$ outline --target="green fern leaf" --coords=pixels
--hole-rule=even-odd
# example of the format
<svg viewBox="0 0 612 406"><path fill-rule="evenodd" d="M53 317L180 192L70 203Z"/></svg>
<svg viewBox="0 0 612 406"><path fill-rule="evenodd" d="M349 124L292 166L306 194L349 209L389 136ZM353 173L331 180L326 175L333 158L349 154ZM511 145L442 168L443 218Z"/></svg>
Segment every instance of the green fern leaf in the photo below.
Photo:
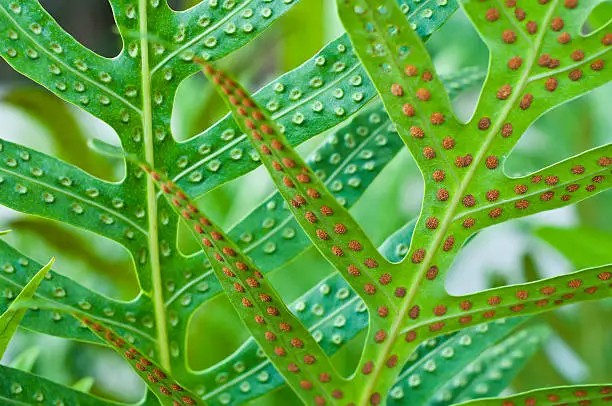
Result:
<svg viewBox="0 0 612 406"><path fill-rule="evenodd" d="M121 355L124 360L129 364L136 373L146 384L151 392L158 398L161 405L173 406L194 405L207 405L204 401L198 399L198 397L191 393L170 376L164 369L148 356L132 345L122 337L99 321L89 319L79 314L73 314L74 317L78 319L83 323L98 337Z"/></svg>
<svg viewBox="0 0 612 406"><path fill-rule="evenodd" d="M500 343L488 349L479 357L444 386L434 400L429 403L431 406L448 404L463 401L499 395L510 383L515 376L543 343L550 334L550 330L547 326L535 325L519 331L506 338Z"/></svg>
<svg viewBox="0 0 612 406"><path fill-rule="evenodd" d="M603 404L612 401L611 393L612 389L611 385L586 385L582 386L576 386L549 388L536 390L508 397L497 399L485 399L466 402L460 405L491 406L516 406L524 404L534 404L546 406L552 406L564 404L573 404L577 405L584 404Z"/></svg>
<svg viewBox="0 0 612 406"><path fill-rule="evenodd" d="M417 358L417 362L410 360L398 378L398 383L390 391L389 405L402 405L411 404L426 405L430 400L441 396L444 392L441 388L469 365L477 359L484 349L492 346L525 320L513 319L466 329L444 341L433 350L428 352ZM410 357L414 357L414 352Z"/></svg>
<svg viewBox="0 0 612 406"><path fill-rule="evenodd" d="M184 12L173 12L165 1L110 1L124 47L120 55L112 59L100 57L81 45L61 28L36 0L0 2L0 31L7 40L0 53L15 69L45 86L59 97L80 107L109 124L116 132L125 151L157 165L168 165L161 157L169 155L180 145L170 135L170 120L173 98L179 83L198 69L190 61L196 55L203 58L220 59L247 43L298 1L255 4L251 1L221 5L216 2L204 2ZM137 323L150 340L143 348L154 348L162 364L171 368L170 347L184 342L184 336L174 336L169 327L169 317L163 305L169 284L182 285L186 282L181 274L168 272L162 276L161 268L177 269L200 268L168 248L168 241L175 241L176 221L168 219L174 227L160 227L162 214L171 210L158 206L152 183L147 183L138 168L128 167L125 179L117 184L101 181L80 170L24 147L4 141L2 145L2 189L11 192L2 193L2 203L14 209L61 221L100 234L124 246L132 254L143 293L134 303L141 310L135 314L125 307L103 313L104 303L92 304L87 296L77 296L78 289L64 290L67 299L75 305L80 301L88 302L95 316L113 319L118 323ZM238 28L234 32L224 31L224 23ZM38 329L46 332L50 323L46 321ZM180 352L174 359L175 364L183 363ZM64 329L64 335L71 335L70 329Z"/></svg>
<svg viewBox="0 0 612 406"><path fill-rule="evenodd" d="M0 30L9 40L1 55L17 69L108 123L118 133L124 154L154 170L148 178L141 166L128 161L126 178L118 184L105 182L51 157L10 142L1 142L0 188L7 190L0 198L8 207L72 224L110 238L127 248L135 262L142 293L132 302L112 301L52 272L53 286L40 287L47 306L24 320L24 325L39 331L118 346L129 340L155 369L166 369L211 402L230 403L224 392L238 388L210 378L233 363L247 361L249 371L261 366L272 369L257 353L257 344L278 371L256 385L248 399L282 385L281 376L307 404L377 405L404 388L401 377L442 358L456 330L497 319L544 311L562 304L610 296L610 267L595 268L523 285L508 286L455 298L447 293L442 280L461 247L476 232L489 225L573 203L610 188L611 145L602 146L524 177L510 178L500 169L519 136L542 113L607 82L608 25L587 38L579 35L582 23L594 5L582 2L553 0L516 9L514 3L463 0L463 7L492 52L490 69L474 118L464 124L455 117L442 80L436 74L423 42L456 8L454 1L396 1L338 0L341 17L356 48L355 52L344 35L306 64L269 85L252 99L237 83L208 64L239 48L295 3L203 2L184 12L173 12L164 1L111 2L125 48L116 59L101 58L77 43L57 25L35 0L0 3ZM425 201L419 220L402 228L379 252L347 210L400 148L399 138L407 145L425 177ZM369 325L364 352L357 373L346 379L336 372L328 356L340 347L332 338L332 317L322 319L285 305L264 276L310 246L308 238L339 272L303 296L351 319L347 340ZM199 305L223 289L256 340L208 372L190 372L184 363L187 320ZM172 103L178 83L197 69L193 61L202 63L215 84L223 90L237 123L228 117L186 143L175 142L169 127ZM228 234L222 232L189 200L256 167L261 161L280 191ZM366 137L356 141L342 134L343 143L318 150L311 162L304 161L291 147L344 121L375 96L377 89L394 125L378 106L372 106L344 130L360 132L356 122L375 111L381 122L366 125ZM2 242L0 250L11 262L3 269L13 284L24 287L37 265ZM178 217L186 220L204 252L184 258L175 247ZM424 385L420 404L431 400L435 390L474 359L471 351L464 351L437 383ZM440 347L402 369L410 354L424 352L419 344L441 333ZM150 388L165 405L187 401L166 386ZM59 307L83 315L94 333L61 317ZM338 153L345 172L316 158ZM259 225L284 200L290 208L275 211L271 231ZM352 153L370 145L377 151L376 160ZM126 356L143 378L148 379L148 367ZM279 254L266 248L292 239ZM311 79L307 89L294 86L298 77ZM360 164L364 169L356 176L348 168ZM205 379L205 389L196 382Z"/></svg>

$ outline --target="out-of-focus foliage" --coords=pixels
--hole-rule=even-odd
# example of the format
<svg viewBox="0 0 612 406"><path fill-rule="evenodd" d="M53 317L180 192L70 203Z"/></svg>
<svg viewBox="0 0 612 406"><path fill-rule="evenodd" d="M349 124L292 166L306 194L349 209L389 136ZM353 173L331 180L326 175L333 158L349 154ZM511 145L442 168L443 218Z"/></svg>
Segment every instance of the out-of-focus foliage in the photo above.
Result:
<svg viewBox="0 0 612 406"><path fill-rule="evenodd" d="M584 268L612 264L612 233L601 231L595 228L585 227L568 228L550 227L543 227L536 230L536 235L551 245L566 257L577 268Z"/></svg>
<svg viewBox="0 0 612 406"><path fill-rule="evenodd" d="M481 320L540 311L576 301L610 297L610 265L523 284L509 285L458 297L447 294L443 280L457 256L457 247L464 245L475 232L511 219L565 206L610 188L610 168L612 164L612 143L601 146L522 176L510 177L503 170L506 159L524 132L545 112L569 100L608 83L610 77L605 73L612 36L608 31L609 24L588 36L581 36L584 22L597 4L574 1L518 3L514 0L503 2L462 0L461 5L490 51L489 71L473 114L466 123L458 120L444 91L426 49L402 17L402 11L393 1L337 0L339 13L358 54L375 85L392 120L423 174L425 185L423 205L410 247L409 257L400 272L381 264L382 275L376 288L366 279L365 292L371 295L389 285L402 300L390 322L373 318L358 372L348 385L356 405L384 401L395 371L388 361L393 358L405 359L412 350L410 343ZM387 303L378 294L371 299L370 312L378 305ZM493 402L515 404L501 399ZM433 314L422 312L433 308Z"/></svg>

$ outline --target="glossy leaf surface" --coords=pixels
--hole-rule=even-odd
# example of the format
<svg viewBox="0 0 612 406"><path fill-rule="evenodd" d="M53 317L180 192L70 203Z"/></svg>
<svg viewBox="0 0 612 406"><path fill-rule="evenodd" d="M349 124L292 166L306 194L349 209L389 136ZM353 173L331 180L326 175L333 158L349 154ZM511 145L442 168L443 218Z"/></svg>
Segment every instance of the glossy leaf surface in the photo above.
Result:
<svg viewBox="0 0 612 406"><path fill-rule="evenodd" d="M360 295L366 306L383 320L374 324L370 317L370 334L377 345L386 341L387 333L384 328L376 331L380 326L384 327L388 316L393 320L398 316L389 299L393 297L402 298L406 289L398 286L385 295L385 288L393 279L390 269L395 265L390 263L380 264L383 259L377 256L378 252L365 237L357 224L317 180L316 176L293 150L284 136L271 119L235 81L210 65L202 62L207 76L218 86L242 129L247 134L254 147L258 149L262 160L276 185L300 224L320 251L337 269L358 294L361 286L364 291ZM483 320L500 317L501 311L491 310L510 294L505 292L514 289L516 298L506 309L508 315L540 311L550 303L549 299L532 300L536 307L525 310L525 302L534 289L517 290L519 286L504 288L503 295L471 300L479 296L488 296L489 292L465 297L456 307L465 314L457 318L457 313L445 304L434 306L433 312L438 318L433 323L428 319L427 331L414 327L406 333L406 341L411 342L418 336L434 336L443 326L449 330L460 329L445 321L453 319L458 326L472 324L475 320L471 311L476 310ZM559 294L565 300L579 299L586 300L593 299L599 289L602 295L609 296L606 282L609 278L609 268L597 270L580 272L580 276L596 276L597 282L588 281L589 286L579 295L573 292L584 284L573 275L562 278L554 284L547 280L539 282L536 288L543 295ZM175 185L166 184L166 193L175 194L174 202L185 215L189 214L180 202L184 193L175 191ZM420 313L420 306L414 306L410 312L411 319L416 320ZM396 365L397 355L392 355L385 365L391 369ZM371 375L371 362L366 362L362 368L363 375ZM351 380L345 385L353 395L355 382ZM380 394L374 392L370 397L370 403L376 403ZM333 388L334 397L343 398L344 392ZM353 231L353 239L344 237L349 231ZM485 311L473 304L483 302ZM566 280L567 285L565 289L558 283ZM365 259L359 257L355 252L366 254ZM415 260L414 254L411 261L416 264L423 260ZM377 273L379 277L377 285L374 278ZM314 404L320 402L315 395ZM366 354L371 349L366 346ZM557 305L564 302L557 300Z"/></svg>
<svg viewBox="0 0 612 406"><path fill-rule="evenodd" d="M183 12L174 12L164 1L110 2L125 49L114 59L103 58L82 46L61 28L37 1L7 2L0 3L0 32L8 39L1 55L17 70L48 88L62 99L71 102L109 124L119 137L123 150L164 170L196 197L258 166L257 154L239 144L242 136L229 117L187 142L176 142L171 133L172 101L179 83L198 69L191 61L194 56L212 60L223 58L251 40L298 1L257 2L250 0L223 3L205 1ZM182 380L193 381L200 376L186 367L186 332L189 318L201 304L222 292L202 253L185 258L175 246L177 219L170 208L157 194L138 168L128 163L126 177L119 184L103 181L78 168L18 144L2 140L0 173L2 184L1 202L13 209L77 226L116 241L131 253L143 293L128 302L111 300L53 272L53 285L40 293L53 304L71 307L105 323L149 353ZM304 129L291 142L300 143L346 120L377 95L364 73L345 34L300 67L264 88L257 96L280 118L284 117L291 126ZM341 183L351 186L335 193L348 206L354 203L401 147L381 108L374 106L356 119L346 132L356 130L361 138L337 146L336 135L309 160L316 170L329 171L328 181L331 186ZM310 245L281 206L279 198L272 197L233 231L264 271L276 269ZM53 311L41 309L40 313L27 315L23 324L30 329L67 338L98 342L97 338L73 320ZM36 263L2 242L0 248L7 270L12 283L23 286L26 276L31 276ZM406 15L422 28L425 37L458 8L453 1L434 19L410 12ZM10 101L33 114L55 114L30 103L27 95L14 95ZM286 83L310 77L308 89L288 89ZM49 128L61 136L78 129L66 118L64 129ZM287 227L261 228L271 217ZM269 246L283 242L287 248L271 256ZM65 113L65 106L53 104L56 115ZM452 83L452 89L458 90L467 83ZM300 125L304 118L319 125ZM360 175L350 168L363 164Z"/></svg>
<svg viewBox="0 0 612 406"><path fill-rule="evenodd" d="M497 399L484 399L461 403L461 405L488 406L516 406L529 403L547 406L555 406L565 404L571 405L600 404L604 405L612 401L610 394L612 390L611 386L607 385L586 385L580 386L560 387L536 390L508 397Z"/></svg>
<svg viewBox="0 0 612 406"><path fill-rule="evenodd" d="M454 297L444 290L444 278L459 250L476 231L499 222L574 203L610 187L611 148L608 144L517 179L503 173L503 164L521 134L544 112L609 81L609 24L587 37L579 32L594 3L571 0L543 1L518 8L514 2L464 0L463 7L491 51L489 71L474 117L464 124L455 117L447 92L422 42L458 7L454 1L410 1L338 0L339 11L356 51L345 34L299 68L274 81L252 98L240 85L210 64L245 44L297 1L205 1L183 12L172 11L164 1L110 1L125 48L116 59L101 58L66 35L36 1L0 3L0 32L9 39L0 51L14 67L108 123L118 133L123 151L153 170L151 178L130 161L124 181L109 183L37 151L7 141L0 144L1 202L14 209L60 221L95 232L122 244L133 256L142 292L131 302L112 301L52 272L53 284L39 293L49 304L69 308L100 324L90 324L94 332L52 310L43 310L25 319L25 325L38 331L116 346L127 341L175 376L207 401L222 404L250 399L282 385L279 373L307 404L376 405L414 396L410 403L427 404L454 373L460 374L475 358L473 351L449 352L458 336L497 319L548 310L563 304L610 297L610 267L600 267L545 280ZM389 245L378 250L347 210L401 148L400 139L407 146L425 177L425 199L419 220L401 230ZM186 366L185 332L192 312L223 289L260 348L253 341L219 364L198 374ZM196 70L195 60L201 63L228 102L236 122L229 116L187 142L177 142L171 134L170 117L177 84ZM219 229L191 200L261 164L265 165L279 191L228 233ZM264 274L288 262L312 245L338 270L292 306L285 305ZM347 379L336 372L328 356L369 325L363 355L356 373ZM38 265L3 243L0 248L8 263L3 269L15 286L23 287ZM304 161L292 147L342 122L355 113L354 121L328 138L329 142ZM177 248L177 219L182 216L204 250L187 258ZM150 388L167 405L186 400L164 386ZM441 379L411 386L422 371L439 374ZM379 92L390 120L379 104L357 112ZM420 344L442 334L438 347L427 353ZM489 346L503 336L501 330L482 339ZM458 88L467 83L460 72L455 72ZM138 374L152 381L133 361ZM449 363L443 371L431 366ZM476 386L487 377L473 377ZM411 361L410 353L425 357Z"/></svg>
<svg viewBox="0 0 612 406"><path fill-rule="evenodd" d="M518 6L517 2L465 1L461 5L490 50L489 72L473 117L465 124L456 118L427 51L418 36L401 17L401 10L392 1L337 0L340 15L358 54L379 92L393 122L421 170L426 181L424 203L407 258L402 265L402 272L394 272L392 285L403 291L397 319L389 328L384 346L375 347L376 335L371 332L360 369L352 388L366 388L356 404L376 404L384 397L388 383L396 373L387 363L392 358L405 359L412 349L411 343L464 326L497 318L546 310L547 306L576 300L610 296L608 268L594 269L552 280L545 280L528 287L519 285L457 298L449 296L444 289L444 277L462 245L476 231L500 222L573 203L610 187L611 145L599 147L521 178L511 178L503 173L503 164L519 137L541 114L554 107L608 82L609 25L585 37L579 29L596 2L572 2L548 1Z"/></svg>

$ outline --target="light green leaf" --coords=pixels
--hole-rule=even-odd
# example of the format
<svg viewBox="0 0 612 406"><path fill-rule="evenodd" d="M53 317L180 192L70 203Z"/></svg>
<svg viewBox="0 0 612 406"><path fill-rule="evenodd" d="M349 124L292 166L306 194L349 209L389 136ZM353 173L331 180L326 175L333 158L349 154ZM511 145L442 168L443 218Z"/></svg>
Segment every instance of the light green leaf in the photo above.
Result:
<svg viewBox="0 0 612 406"><path fill-rule="evenodd" d="M120 138L123 154L133 155L162 169L197 196L256 167L259 163L251 152L237 144L239 134L230 135L224 121L188 142L180 143L173 138L170 127L173 100L179 83L198 69L191 61L195 55L214 61L230 54L256 36L296 4L298 0L261 3L251 0L224 3L202 2L183 12L174 12L162 1L126 3L121 0L112 0L111 4L124 47L120 55L112 59L103 58L82 46L59 26L36 0L0 3L0 32L8 40L0 53L15 69L43 85L62 99L76 105L110 125ZM202 253L188 257L181 255L177 246L177 218L164 200L155 195L152 183L146 182L141 171L128 163L125 179L117 183L105 182L80 169L15 143L0 141L0 151L1 203L12 209L62 222L99 234L122 245L132 255L142 293L131 302L112 301L54 273L53 285L40 294L52 303L64 305L104 321L174 372L180 379L196 376L186 366L186 326L192 314L204 302L220 293L221 287L207 267ZM295 142L302 142L346 120L376 95L344 35L303 66L290 73L281 80L309 76L313 81L309 90L278 92L277 80L265 88L271 98L282 97L278 112L292 122L301 105L314 113L311 104L322 100L327 120L316 120L317 126L310 125ZM338 192L351 205L400 148L398 139L389 139L387 145L378 145L392 135L387 124L381 130L371 121L369 132L362 145L380 151L376 157L367 159L351 155L355 148L348 144L341 165L372 162L359 180L343 171L331 175L329 180L358 184ZM64 337L99 342L87 329L78 328L73 321L54 311L42 309L39 314L28 314L24 320L26 328ZM12 283L23 286L22 276L30 273L35 262L2 243L0 252L8 268L24 272L7 272L5 284L10 295L15 291ZM411 13L407 16L419 25L428 26L424 33L440 25L458 6L451 0L445 13L433 19ZM285 228L276 227L264 232L270 243L283 238ZM299 253L309 245L302 235L285 252ZM251 218L257 230L268 215L262 210ZM266 243L252 246L254 257L264 258ZM261 269L274 269L292 258L290 254ZM195 181L200 166L207 168L200 175L204 182ZM287 213L279 208L279 218L288 219ZM335 166L323 162L321 166L336 171ZM289 232L299 235L299 230L288 226ZM380 121L388 124L384 115L377 113Z"/></svg>
<svg viewBox="0 0 612 406"><path fill-rule="evenodd" d="M422 208L407 259L390 272L393 276L392 286L406 293L398 306L398 319L388 326L385 344L377 346L371 330L359 368L350 386L356 392L361 392L354 401L359 404L384 402L387 389L397 372L387 364L390 358L406 359L417 342L470 325L514 315L536 312L569 302L610 296L608 268L587 270L530 286L511 286L455 298L446 292L444 278L461 248L474 233L486 227L519 217L572 204L611 187L612 144L596 148L521 178L510 178L503 171L504 162L523 132L541 115L552 108L609 82L607 71L610 41L607 26L589 36L582 36L580 30L595 2L546 1L521 4L519 9L516 2L465 0L460 4L490 50L489 71L473 116L465 124L457 119L427 50L418 35L403 18L402 10L392 1L356 0L337 0L339 13L359 57L375 85L392 120L423 174L425 190ZM520 289L528 289L528 299Z"/></svg>
<svg viewBox="0 0 612 406"><path fill-rule="evenodd" d="M86 393L89 393L95 382L95 379L91 377L84 377L72 385L72 388L79 391Z"/></svg>
<svg viewBox="0 0 612 406"><path fill-rule="evenodd" d="M27 310L14 307L23 301L31 299L34 295L39 286L51 268L55 260L53 257L50 262L41 269L25 286L5 312L0 315L0 357L4 354L9 343L16 331Z"/></svg>
<svg viewBox="0 0 612 406"><path fill-rule="evenodd" d="M11 362L9 367L17 369L27 372L31 372L34 365L40 354L40 349L37 347L31 347L19 353Z"/></svg>
<svg viewBox="0 0 612 406"><path fill-rule="evenodd" d="M477 400L461 403L462 406L515 406L527 404L536 404L539 406L555 406L565 404L579 405L596 404L603 404L612 401L612 386L608 385L583 385L581 386L571 386L540 389L511 396L495 399L487 399Z"/></svg>

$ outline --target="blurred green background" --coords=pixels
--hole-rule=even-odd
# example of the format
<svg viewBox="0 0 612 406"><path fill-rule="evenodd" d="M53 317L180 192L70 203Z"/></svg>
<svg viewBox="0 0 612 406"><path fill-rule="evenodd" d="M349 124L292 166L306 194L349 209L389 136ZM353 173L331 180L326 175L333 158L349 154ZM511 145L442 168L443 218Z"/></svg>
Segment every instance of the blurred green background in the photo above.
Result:
<svg viewBox="0 0 612 406"><path fill-rule="evenodd" d="M449 291L457 294L569 272L575 269L612 262L612 195L609 191L580 204L494 227L479 234L462 253L447 281ZM123 163L109 160L88 149L86 140L94 138L117 143L117 137L107 125L63 102L0 62L0 120L3 124L2 137L59 157L106 180L120 180L124 173ZM129 300L138 292L137 283L127 253L115 243L64 225L0 208L0 226L16 231L5 238L22 252L44 263L52 254L68 276L111 297ZM556 333L517 378L510 388L518 390L569 383L612 381L612 300L571 306L539 318L538 322L549 323ZM322 46L342 32L332 0L303 0L261 37L221 63L253 91L311 57ZM506 165L508 175L523 175L583 151L612 141L611 84L546 114L526 133ZM23 350L34 347L17 361L26 364L37 358L33 371L59 382L71 384L85 377L93 378L92 393L124 401L137 401L144 389L136 376L110 350L21 331L3 361L12 363ZM352 211L374 241L380 243L392 232L419 214L422 189L421 177L409 154L404 150L384 171ZM221 297L202 306L191 324L189 352L190 366L199 371L230 355L248 336L227 300ZM107 1L47 0L40 2L78 40L100 54L111 57L120 52L121 46ZM450 73L471 65L486 70L489 53L460 10L428 43L439 73ZM273 189L265 171L259 169L212 192L199 201L217 222L228 228L262 201ZM174 135L183 141L202 131L226 113L226 109L200 74L185 81L178 93L173 121ZM312 249L272 275L272 281L288 301L294 299L332 271L330 266ZM454 102L458 116L468 120L479 94L478 85L460 95ZM298 404L286 389L252 402L258 405ZM360 344L358 340L338 355L338 362L348 373L355 364ZM612 16L612 3L606 3L593 14L584 32L597 28ZM185 254L197 250L196 244L183 232L178 245ZM169 2L174 9L186 9L196 1L174 0ZM298 148L305 154L322 140L323 134Z"/></svg>

